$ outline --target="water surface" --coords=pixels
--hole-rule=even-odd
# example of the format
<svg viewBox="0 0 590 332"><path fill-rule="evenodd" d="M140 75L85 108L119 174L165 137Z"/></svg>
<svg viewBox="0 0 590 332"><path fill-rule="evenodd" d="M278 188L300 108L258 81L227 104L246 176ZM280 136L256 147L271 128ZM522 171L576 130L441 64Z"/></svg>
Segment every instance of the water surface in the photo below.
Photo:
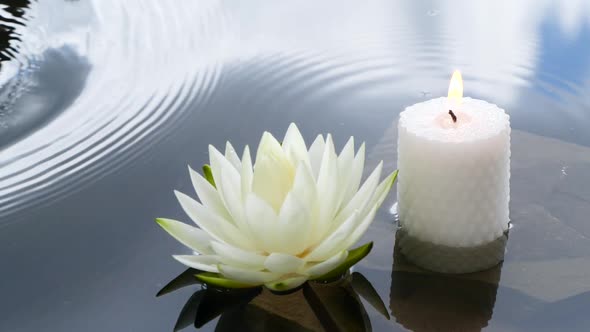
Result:
<svg viewBox="0 0 590 332"><path fill-rule="evenodd" d="M171 331L185 302L199 287L187 288L156 299L157 291L185 269L169 256L185 250L154 223L154 217L164 216L187 221L171 191L192 192L186 166L198 167L207 161L207 145L223 146L228 139L239 149L255 145L265 129L281 137L291 121L297 123L309 144L317 134L331 132L340 149L351 135L368 143L367 171L384 159L387 172L396 169L396 116L408 105L446 94L450 75L455 68L463 72L466 96L484 99L506 109L512 120L511 232L504 264L492 270L469 276L439 276L415 268L396 253L394 242L396 226L389 208L395 203L393 191L363 240L375 240L373 252L355 269L369 280L386 305L391 320L365 304L373 331L459 331L587 331L590 327L587 311L590 295L590 132L590 7L586 1L496 1L469 3L457 1L326 1L283 1L279 2L115 0L45 1L4 1L0 9L0 251L2 259L0 331ZM275 315L295 330L321 329L316 323L280 313ZM206 332L216 330L216 319L203 327Z"/></svg>

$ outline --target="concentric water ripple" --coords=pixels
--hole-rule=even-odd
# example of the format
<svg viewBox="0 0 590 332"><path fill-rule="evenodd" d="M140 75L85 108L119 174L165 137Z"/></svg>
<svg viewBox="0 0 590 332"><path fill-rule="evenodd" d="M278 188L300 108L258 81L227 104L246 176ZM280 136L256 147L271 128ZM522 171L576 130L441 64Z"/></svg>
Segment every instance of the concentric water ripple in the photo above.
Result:
<svg viewBox="0 0 590 332"><path fill-rule="evenodd" d="M464 73L466 94L493 101L510 111L514 127L590 145L590 135L582 127L589 122L587 111L590 101L584 94L590 82L561 76L558 69L542 66L547 41L537 32L552 11L552 6L515 5L509 19L498 25L486 16L486 6L473 6L473 15L456 21L452 6L442 2L432 7L402 3L371 2L356 11L344 10L351 2L343 1L341 9L319 4L311 11L292 12L296 6L280 2L258 6L243 6L236 2L135 0L131 1L54 1L24 2L21 10L0 9L11 36L4 48L0 85L0 217L22 207L40 204L78 188L119 168L171 132L190 112L206 110L214 91L231 91L232 108L244 107L261 116L293 108L305 115L314 116L323 103L347 103L352 97L359 106L372 101L419 100L445 94L450 72L459 67ZM357 107L358 117L374 116L380 121L370 108ZM537 112L549 103L557 112ZM531 100L529 108L518 107L524 99ZM465 32L464 26L474 27L477 32ZM391 119L401 110L391 109ZM306 16L306 25L298 18Z"/></svg>
<svg viewBox="0 0 590 332"><path fill-rule="evenodd" d="M37 129L26 137L12 142L5 140L0 144L9 145L0 152L0 216L28 206L46 203L66 192L71 192L117 169L164 136L169 129L182 120L187 110L198 110L206 103L219 79L227 19L221 12L216 1L187 1L182 3L153 1L118 1L64 2L55 0L31 3L23 9L27 14L14 24L19 38L6 51L8 62L3 62L2 73L8 72L9 65L17 66L2 88L22 91L2 100L6 108L14 108L2 115L6 131L14 129L23 132L26 128L13 118L22 117L25 108L35 107L32 127ZM75 81L81 89L76 89L66 84L60 89L49 89L52 97L65 100L54 102L39 92L61 80L68 81L75 78L75 74L84 76ZM55 71L44 75L44 70ZM79 92L72 97L72 90ZM75 73L67 72L73 67Z"/></svg>

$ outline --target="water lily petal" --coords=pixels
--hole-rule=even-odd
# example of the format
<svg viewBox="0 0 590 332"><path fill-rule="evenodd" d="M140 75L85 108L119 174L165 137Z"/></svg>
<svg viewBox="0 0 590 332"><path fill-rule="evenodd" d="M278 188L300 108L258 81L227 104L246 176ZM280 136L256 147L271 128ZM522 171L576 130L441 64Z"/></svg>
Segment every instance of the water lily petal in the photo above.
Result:
<svg viewBox="0 0 590 332"><path fill-rule="evenodd" d="M185 265L192 268L203 271L212 272L219 272L217 266L219 262L215 256L205 255L174 255L173 258Z"/></svg>
<svg viewBox="0 0 590 332"><path fill-rule="evenodd" d="M281 252L295 255L299 254L305 250L309 241L310 234L312 225L309 211L308 211L306 206L297 198L295 193L291 192L287 196L279 214L278 224L277 233L278 231L279 240L282 244Z"/></svg>
<svg viewBox="0 0 590 332"><path fill-rule="evenodd" d="M397 177L398 171L394 171L385 179L379 184L375 190L371 199L368 203L361 215L365 215L374 207L379 208L387 196Z"/></svg>
<svg viewBox="0 0 590 332"><path fill-rule="evenodd" d="M338 211L342 203L345 195L347 191L352 174L353 169L352 169L354 158L354 138L350 137L349 141L345 145L337 159L338 175L338 184L337 199L335 205L335 209Z"/></svg>
<svg viewBox="0 0 590 332"><path fill-rule="evenodd" d="M281 275L276 273L261 271L257 271L226 265L218 265L219 272L225 277L237 281L255 285L259 285L273 281L278 279Z"/></svg>
<svg viewBox="0 0 590 332"><path fill-rule="evenodd" d="M189 172L191 181L200 200L202 204L206 207L215 211L219 215L228 220L230 220L230 215L225 206L216 188L211 185L205 178L195 171L189 166Z"/></svg>
<svg viewBox="0 0 590 332"><path fill-rule="evenodd" d="M295 124L291 123L285 135L282 146L287 155L291 162L296 168L301 161L309 167L311 167L308 153L306 145L304 140L299 130Z"/></svg>
<svg viewBox="0 0 590 332"><path fill-rule="evenodd" d="M311 278L323 276L337 267L343 262L345 261L348 255L348 251L344 250L339 252L326 260L312 265L306 270L306 274L308 274Z"/></svg>
<svg viewBox="0 0 590 332"><path fill-rule="evenodd" d="M351 166L350 177L346 188L344 188L344 196L340 208L342 208L348 204L354 195L359 189L363 173L365 158L365 143L362 144L355 156Z"/></svg>
<svg viewBox="0 0 590 332"><path fill-rule="evenodd" d="M355 244L364 234L373 220L375 216L377 210L377 206L374 206L361 222L354 230L349 237L349 238L344 241L343 245L348 248Z"/></svg>
<svg viewBox="0 0 590 332"><path fill-rule="evenodd" d="M278 218L275 212L270 205L253 193L251 193L246 200L245 205L246 218L258 247L268 253L278 251L280 251L282 244L277 237L277 228L278 224L277 219Z"/></svg>
<svg viewBox="0 0 590 332"><path fill-rule="evenodd" d="M175 220L162 218L159 218L155 220L161 227L177 240L189 248L201 254L208 254L213 253L210 246L212 238L207 233L200 229Z"/></svg>
<svg viewBox="0 0 590 332"><path fill-rule="evenodd" d="M269 271L274 273L283 274L296 273L300 268L304 266L305 260L292 255L280 253L271 253L266 259L264 265Z"/></svg>
<svg viewBox="0 0 590 332"><path fill-rule="evenodd" d="M291 192L306 206L313 219L310 220L311 223L315 222L315 217L317 217L319 213L319 200L315 180L311 172L311 169L302 164L300 164L297 169Z"/></svg>
<svg viewBox="0 0 590 332"><path fill-rule="evenodd" d="M291 164L287 157L281 145L272 134L268 132L264 132L260 141L256 156L256 163L258 162L258 158L265 156L269 157L278 161L281 163Z"/></svg>
<svg viewBox="0 0 590 332"><path fill-rule="evenodd" d="M222 201L230 216L227 220L232 222L243 233L245 237L249 237L250 231L245 220L241 195L241 183L240 174L234 165L231 163L218 151L214 147L210 146L210 158L212 165L212 170L217 186L217 190ZM230 146L230 150L234 148Z"/></svg>
<svg viewBox="0 0 590 332"><path fill-rule="evenodd" d="M322 135L318 135L312 144L309 150L309 157L313 175L315 179L317 179L320 169L325 148L325 141Z"/></svg>
<svg viewBox="0 0 590 332"><path fill-rule="evenodd" d="M271 134L266 132L263 136L257 153L252 186L252 191L271 205L276 212L278 212L287 194L291 189L294 180L295 170L276 139Z"/></svg>
<svg viewBox="0 0 590 332"><path fill-rule="evenodd" d="M248 237L250 236L250 229L246 221L241 196L241 181L238 174L226 166L224 166L221 173L221 178L218 185L220 188L224 198L225 204L231 215L235 225Z"/></svg>
<svg viewBox="0 0 590 332"><path fill-rule="evenodd" d="M355 228L348 239L345 242L345 246L349 247L355 244L362 236L366 231L373 220L376 212L385 199L391 188L397 176L398 172L394 170L386 179L381 182L374 192L369 202L365 208L365 210L360 213L358 218L360 222Z"/></svg>
<svg viewBox="0 0 590 332"><path fill-rule="evenodd" d="M209 145L209 154L211 170L216 184L218 183L221 176L221 172L224 166L228 166L235 170L235 167L227 160L223 154L216 149L213 145Z"/></svg>
<svg viewBox="0 0 590 332"><path fill-rule="evenodd" d="M311 251L309 255L305 257L306 260L312 262L325 260L337 252L349 248L345 246L345 240L349 238L358 222L358 211L354 211L352 215L344 222L332 233L320 243L316 248Z"/></svg>
<svg viewBox="0 0 590 332"><path fill-rule="evenodd" d="M175 194L181 206L187 215L203 230L218 240L222 238L223 236L219 229L219 219L223 219L217 215L213 215L210 210L204 209L199 209L202 205L197 202L191 198L187 195L178 191L174 191ZM228 221L222 220L222 222L230 223Z"/></svg>
<svg viewBox="0 0 590 332"><path fill-rule="evenodd" d="M335 218L332 227L333 230L337 227L345 220L355 211L364 211L368 205L374 193L376 188L379 183L379 179L381 175L383 162L380 162L373 172L369 176L358 191L353 197L347 205L341 210Z"/></svg>
<svg viewBox="0 0 590 332"><path fill-rule="evenodd" d="M200 228L209 234L214 238L220 241L239 246L245 249L253 249L254 247L252 242L242 234L237 227L228 221L212 212L190 197L180 192L175 191L176 196L185 212Z"/></svg>
<svg viewBox="0 0 590 332"><path fill-rule="evenodd" d="M253 168L251 159L250 150L248 146L246 146L243 155L242 159L241 180L241 189L242 201L244 201L248 195L252 190Z"/></svg>
<svg viewBox="0 0 590 332"><path fill-rule="evenodd" d="M214 179L217 185L217 190L225 206L231 215L232 219L241 217L239 211L233 211L238 208L235 199L233 199L237 191L239 194L241 185L240 175L236 169L216 148L209 144L209 150L211 166L211 169L213 173ZM222 172L225 172L226 182L226 187L220 184L223 176ZM239 201L239 206L241 206L241 201Z"/></svg>
<svg viewBox="0 0 590 332"><path fill-rule="evenodd" d="M218 260L223 264L247 268L260 270L264 269L264 264L267 256L260 255L253 252L248 251L228 245L223 243L217 242L212 242L211 247L218 256Z"/></svg>
<svg viewBox="0 0 590 332"><path fill-rule="evenodd" d="M309 279L305 276L300 276L302 277L295 277L291 278L283 279L279 281L268 283L265 284L266 287L274 291L279 292L287 291L295 288L300 286L308 280Z"/></svg>
<svg viewBox="0 0 590 332"><path fill-rule="evenodd" d="M354 249L348 250L348 254L345 260L339 265L326 274L314 278L313 280L324 281L329 281L341 276L355 264L365 257L369 254L373 246L373 241Z"/></svg>
<svg viewBox="0 0 590 332"><path fill-rule="evenodd" d="M284 175L287 172L281 172L280 165L278 165L276 161L268 157L258 157L254 169L252 185L252 192L267 202L276 211L280 209L286 193L284 188L285 186L283 183L285 182Z"/></svg>
<svg viewBox="0 0 590 332"><path fill-rule="evenodd" d="M239 173L241 170L241 161L235 150L232 145L228 140L226 143L225 153L225 157L235 168Z"/></svg>
<svg viewBox="0 0 590 332"><path fill-rule="evenodd" d="M326 140L324 153L322 158L322 162L317 180L318 197L320 198L319 213L319 217L314 224L314 229L312 233L312 243L316 242L325 236L326 232L331 226L337 207L339 192L338 182L339 178L338 162L331 135L328 135Z"/></svg>

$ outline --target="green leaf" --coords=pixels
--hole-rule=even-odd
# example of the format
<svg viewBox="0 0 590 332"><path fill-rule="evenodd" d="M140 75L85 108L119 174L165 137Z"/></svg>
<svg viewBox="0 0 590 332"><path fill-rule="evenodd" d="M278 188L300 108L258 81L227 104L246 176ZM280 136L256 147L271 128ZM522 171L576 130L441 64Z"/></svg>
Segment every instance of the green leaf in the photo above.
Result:
<svg viewBox="0 0 590 332"><path fill-rule="evenodd" d="M199 329L214 319L227 313L243 307L262 292L262 287L256 288L241 289L225 290L221 290L208 288L196 311L196 315L194 317L194 326Z"/></svg>
<svg viewBox="0 0 590 332"><path fill-rule="evenodd" d="M206 164L202 166L202 168L205 179L214 187L216 187L212 172L210 165Z"/></svg>
<svg viewBox="0 0 590 332"><path fill-rule="evenodd" d="M173 331L175 332L179 331L193 324L199 308L204 297L207 291L206 290L202 290L194 293L185 304L182 309L176 322Z"/></svg>
<svg viewBox="0 0 590 332"><path fill-rule="evenodd" d="M202 282L199 280L194 278L194 275L202 271L193 268L189 268L175 278L171 281L158 292L156 296L157 297L167 294L184 287L196 284L200 284Z"/></svg>
<svg viewBox="0 0 590 332"><path fill-rule="evenodd" d="M350 249L348 256L344 262L340 265L331 271L317 278L313 279L315 281L320 281L322 282L334 280L340 277L354 265L362 259L369 254L373 246L373 242L370 242L362 246L351 250Z"/></svg>
<svg viewBox="0 0 590 332"><path fill-rule="evenodd" d="M369 281L361 274L355 271L352 275L352 279L351 284L354 291L362 297L387 319L390 320L390 316L386 307L383 301L377 292Z"/></svg>
<svg viewBox="0 0 590 332"><path fill-rule="evenodd" d="M229 289L240 288L250 288L257 287L260 285L257 285L240 282L222 277L221 275L217 273L208 272L204 272L195 275L196 278L207 285L216 287Z"/></svg>

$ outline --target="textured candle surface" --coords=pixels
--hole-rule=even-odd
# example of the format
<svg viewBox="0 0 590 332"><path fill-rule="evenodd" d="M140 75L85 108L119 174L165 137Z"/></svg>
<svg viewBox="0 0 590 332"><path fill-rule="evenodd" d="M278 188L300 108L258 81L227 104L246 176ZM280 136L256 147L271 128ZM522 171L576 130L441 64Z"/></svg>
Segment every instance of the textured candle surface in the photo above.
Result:
<svg viewBox="0 0 590 332"><path fill-rule="evenodd" d="M453 122L449 114L447 98L438 98L407 107L400 115L398 126L398 166L400 175L398 181L398 210L401 224L411 235L425 241L450 246L464 247L480 245L498 238L507 230L509 221L510 135L509 117L504 110L484 101L465 97L460 107L454 111L458 122Z"/></svg>

